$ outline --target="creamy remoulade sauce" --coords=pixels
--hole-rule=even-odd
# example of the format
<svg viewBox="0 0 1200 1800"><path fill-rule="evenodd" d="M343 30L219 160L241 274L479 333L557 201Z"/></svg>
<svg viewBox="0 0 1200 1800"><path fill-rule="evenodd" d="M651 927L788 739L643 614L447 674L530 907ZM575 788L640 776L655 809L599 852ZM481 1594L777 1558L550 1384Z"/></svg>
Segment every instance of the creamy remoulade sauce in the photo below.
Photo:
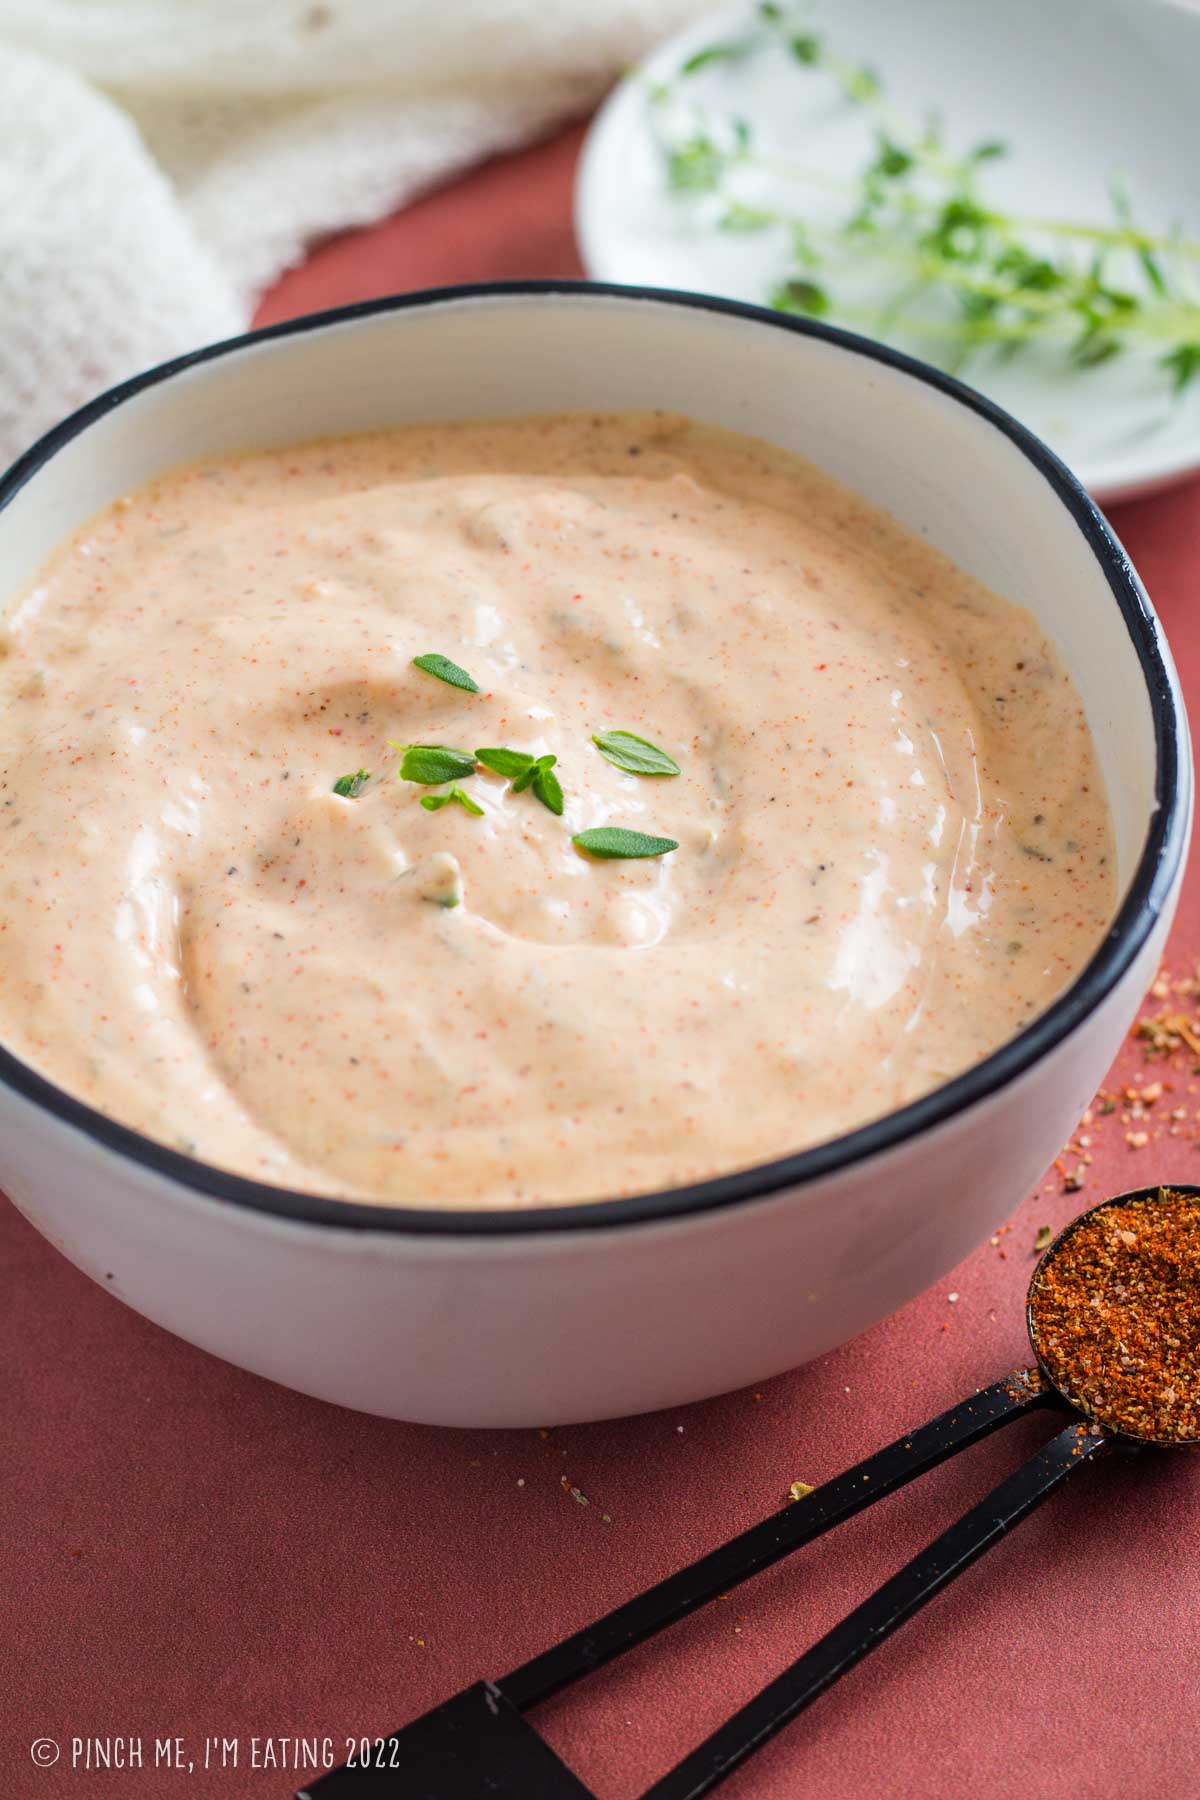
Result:
<svg viewBox="0 0 1200 1800"><path fill-rule="evenodd" d="M202 462L165 476L115 504L63 547L4 622L0 1038L61 1086L116 1119L225 1168L289 1186L409 1205L505 1207L608 1197L691 1181L785 1154L882 1115L980 1060L1044 1008L1097 947L1116 900L1109 813L1080 699L1037 624L822 473L763 444L665 415L625 413L432 426ZM461 784L484 812L424 809L388 741L556 754L565 816L482 769ZM606 823L678 839L679 849L656 860L588 860L571 835ZM605 761L590 739L613 728L638 733L676 758L679 777L638 778ZM466 693L411 666L432 651L465 667L483 691ZM373 778L357 799L337 796L334 781L363 767Z"/></svg>

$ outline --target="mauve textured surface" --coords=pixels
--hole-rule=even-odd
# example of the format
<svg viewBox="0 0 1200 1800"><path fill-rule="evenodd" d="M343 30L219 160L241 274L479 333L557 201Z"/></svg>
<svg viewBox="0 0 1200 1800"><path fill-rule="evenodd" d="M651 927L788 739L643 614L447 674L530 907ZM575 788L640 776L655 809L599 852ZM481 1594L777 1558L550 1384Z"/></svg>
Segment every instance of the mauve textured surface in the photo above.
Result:
<svg viewBox="0 0 1200 1800"><path fill-rule="evenodd" d="M1098 1122L1084 1191L1070 1195L1053 1171L1035 1196L1015 1196L1012 1228L906 1310L826 1360L764 1386L671 1414L550 1432L455 1433L358 1417L281 1390L188 1347L128 1311L71 1267L7 1205L2 1208L4 1437L0 1538L6 1616L0 1678L4 1792L17 1800L99 1795L104 1800L284 1800L297 1783L285 1770L249 1768L252 1738L332 1737L385 1732L482 1674L497 1674L780 1504L792 1479L817 1482L1025 1358L1022 1306L1036 1228L1063 1223L1086 1201L1157 1178L1200 1179L1189 1067L1152 1109L1149 1144L1133 1151L1119 1112ZM894 1796L898 1800L1143 1800L1200 1794L1200 1462L1185 1453L1098 1468L1047 1506L730 1781L729 1800ZM540 1712L544 1732L603 1800L628 1800L1024 1454L1047 1428L1031 1420L970 1452ZM381 227L325 246L265 300L263 320L405 287L491 278L579 273L568 222L576 132L484 170ZM1194 714L1200 715L1200 483L1117 510L1114 520L1164 617ZM147 1766L124 1773L70 1769L71 1736L142 1735ZM1200 876L1193 870L1171 946L1171 969L1188 970L1200 949ZM193 1773L152 1767L154 1737L185 1739ZM205 1737L241 1739L240 1767L202 1770ZM62 1761L35 1769L28 1744L43 1735L62 1742ZM1119 1081L1156 1079L1128 1049ZM1177 1104L1189 1113L1171 1137L1163 1111Z"/></svg>

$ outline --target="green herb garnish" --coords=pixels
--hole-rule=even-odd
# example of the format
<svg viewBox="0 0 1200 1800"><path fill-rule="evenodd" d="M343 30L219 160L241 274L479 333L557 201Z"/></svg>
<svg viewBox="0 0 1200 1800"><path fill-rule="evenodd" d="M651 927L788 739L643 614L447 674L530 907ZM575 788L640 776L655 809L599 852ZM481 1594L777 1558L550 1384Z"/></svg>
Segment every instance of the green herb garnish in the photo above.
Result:
<svg viewBox="0 0 1200 1800"><path fill-rule="evenodd" d="M422 796L420 800L422 807L432 812L438 811L450 803L458 803L472 816L483 816L484 809L478 805L458 786L454 786L448 793Z"/></svg>
<svg viewBox="0 0 1200 1800"><path fill-rule="evenodd" d="M360 768L356 773L342 776L333 785L332 793L347 798L357 798L367 784L370 779L370 772Z"/></svg>
<svg viewBox="0 0 1200 1800"><path fill-rule="evenodd" d="M628 859L657 857L676 850L679 846L677 841L669 838L653 836L619 827L600 827L575 834L572 840L576 846L590 855L602 859Z"/></svg>
<svg viewBox="0 0 1200 1800"><path fill-rule="evenodd" d="M643 776L678 776L681 772L679 765L666 753L645 739L627 731L617 730L593 736L593 742L608 761L624 771Z"/></svg>
<svg viewBox="0 0 1200 1800"><path fill-rule="evenodd" d="M552 772L557 760L556 756L547 754L535 759L531 754L502 747L476 749L476 760L485 767L511 779L511 792L516 794L531 788L538 799L557 816L561 816L564 808L564 796L558 779Z"/></svg>
<svg viewBox="0 0 1200 1800"><path fill-rule="evenodd" d="M430 653L413 658L413 666L453 686L475 694L480 691L478 684L468 672L446 657L438 653Z"/></svg>
<svg viewBox="0 0 1200 1800"><path fill-rule="evenodd" d="M885 338L928 339L930 353L952 370L985 352L1002 361L1040 345L1078 371L1096 368L1133 349L1149 352L1177 395L1200 380L1200 302L1192 272L1200 256L1200 244L1142 229L1123 184L1112 183L1112 219L1098 222L1019 216L995 204L983 186L993 165L1008 155L1009 144L988 136L961 150L948 143L937 121L907 120L887 98L877 71L841 57L807 25L798 7L761 0L756 28L697 49L650 97L667 186L684 205L699 197L714 228L729 233L777 232L780 242L779 272L765 298L779 311L812 317L831 316ZM821 81L869 120L874 140L868 157L846 187L845 205L827 223L813 224L811 208L763 199L762 176L823 190L840 185L828 172L783 162L770 146L760 150L745 119L694 104L693 80L714 65L746 62L761 54L773 55L803 83ZM864 275L875 272L882 300L863 304ZM747 200L746 176L755 182L753 203Z"/></svg>
<svg viewBox="0 0 1200 1800"><path fill-rule="evenodd" d="M511 791L515 794L531 787L536 797L556 815L562 815L564 801L562 790L557 778L552 772L557 760L556 756L548 754L535 759L531 767L513 781Z"/></svg>
<svg viewBox="0 0 1200 1800"><path fill-rule="evenodd" d="M553 756L548 756L536 759L530 759L529 765L516 777L512 784L512 791L517 794L534 785L539 769L543 767L550 769L555 763L557 759Z"/></svg>
<svg viewBox="0 0 1200 1800"><path fill-rule="evenodd" d="M404 753L398 773L400 778L420 785L433 786L467 777L474 772L476 759L469 753L444 746L424 745L405 746L393 744Z"/></svg>
<svg viewBox="0 0 1200 1800"><path fill-rule="evenodd" d="M499 747L478 749L475 752L476 761L490 770L508 778L516 778L528 772L534 765L535 760L531 754Z"/></svg>
<svg viewBox="0 0 1200 1800"><path fill-rule="evenodd" d="M554 762L554 758L539 759L532 783L534 795L556 816L562 816L564 809L564 798L562 788L550 765Z"/></svg>

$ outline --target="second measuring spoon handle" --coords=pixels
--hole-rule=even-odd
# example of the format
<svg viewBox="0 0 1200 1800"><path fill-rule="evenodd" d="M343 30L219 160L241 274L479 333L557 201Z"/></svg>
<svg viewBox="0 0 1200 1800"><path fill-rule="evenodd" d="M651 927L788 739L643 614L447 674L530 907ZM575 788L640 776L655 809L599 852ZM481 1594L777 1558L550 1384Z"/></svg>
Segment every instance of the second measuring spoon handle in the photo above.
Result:
<svg viewBox="0 0 1200 1800"><path fill-rule="evenodd" d="M964 1449L1035 1409L1063 1404L1028 1371L1017 1370L971 1396L815 1489L802 1503L787 1506L506 1675L496 1684L506 1699L522 1712L791 1553Z"/></svg>
<svg viewBox="0 0 1200 1800"><path fill-rule="evenodd" d="M1060 1433L838 1624L643 1795L642 1800L700 1800L748 1756L914 1614L1077 1471L1111 1449L1111 1442L1079 1421Z"/></svg>

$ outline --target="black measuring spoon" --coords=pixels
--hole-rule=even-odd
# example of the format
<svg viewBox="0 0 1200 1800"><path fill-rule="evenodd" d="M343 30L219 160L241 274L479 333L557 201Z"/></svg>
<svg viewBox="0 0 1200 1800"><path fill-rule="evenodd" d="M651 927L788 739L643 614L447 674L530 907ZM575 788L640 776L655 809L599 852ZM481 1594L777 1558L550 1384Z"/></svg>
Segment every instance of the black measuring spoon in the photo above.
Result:
<svg viewBox="0 0 1200 1800"><path fill-rule="evenodd" d="M1026 1317L1037 1366L1007 1375L504 1676L478 1682L388 1737L375 1740L369 1759L334 1770L299 1792L300 1800L596 1800L523 1716L527 1710L1018 1417L1041 1408L1067 1416L1070 1422L995 1489L873 1593L641 1796L643 1800L701 1800L750 1755L936 1595L1065 1482L1102 1457L1166 1441L1105 1426L1057 1387L1039 1345L1034 1300L1040 1278L1082 1224L1107 1208L1133 1203L1151 1206L1164 1189L1152 1187L1114 1196L1078 1216L1044 1251L1032 1275ZM1172 1183L1166 1193L1200 1199L1200 1187Z"/></svg>

